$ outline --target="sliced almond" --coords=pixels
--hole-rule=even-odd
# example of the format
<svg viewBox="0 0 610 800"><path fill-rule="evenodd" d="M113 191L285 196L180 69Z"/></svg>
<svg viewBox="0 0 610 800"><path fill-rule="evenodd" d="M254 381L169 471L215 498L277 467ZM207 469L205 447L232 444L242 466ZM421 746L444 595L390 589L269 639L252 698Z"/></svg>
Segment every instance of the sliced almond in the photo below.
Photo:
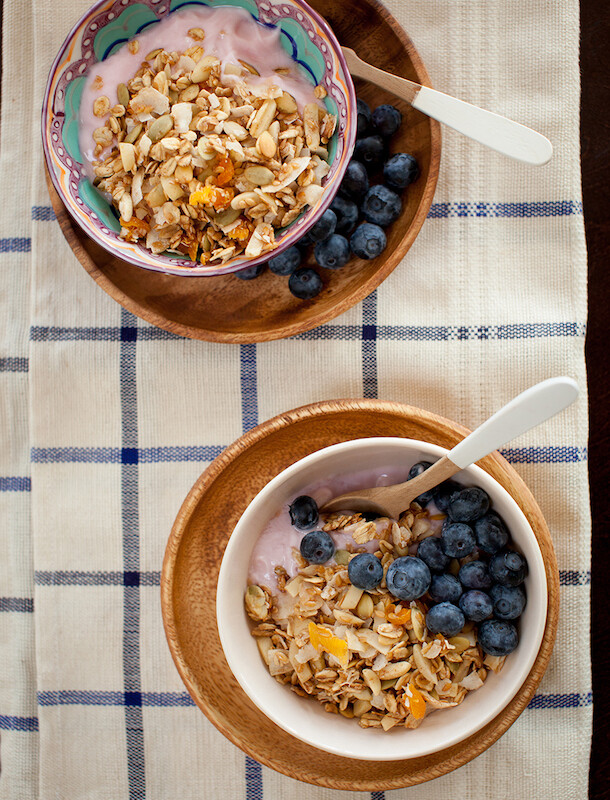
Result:
<svg viewBox="0 0 610 800"><path fill-rule="evenodd" d="M136 154L134 146L132 143L123 142L119 144L119 149L121 160L123 165L123 169L127 172L131 171L135 167L136 161Z"/></svg>
<svg viewBox="0 0 610 800"><path fill-rule="evenodd" d="M261 134L269 128L274 119L277 107L275 99L266 99L256 113L249 128L251 134L254 138L258 138Z"/></svg>
<svg viewBox="0 0 610 800"><path fill-rule="evenodd" d="M124 222L129 222L133 215L133 204L131 196L128 192L125 192L119 201L118 205L121 218Z"/></svg>
<svg viewBox="0 0 610 800"><path fill-rule="evenodd" d="M175 179L167 177L161 177L161 183L165 194L168 199L174 201L185 195L185 191Z"/></svg>
<svg viewBox="0 0 610 800"><path fill-rule="evenodd" d="M200 83L205 81L210 75L213 67L220 63L217 57L208 55L203 57L195 66L191 73L190 78L193 83Z"/></svg>
<svg viewBox="0 0 610 800"><path fill-rule="evenodd" d="M257 140L256 147L261 154L266 158L274 158L276 151L276 143L271 133L267 130L260 135Z"/></svg>
<svg viewBox="0 0 610 800"><path fill-rule="evenodd" d="M312 149L317 148L320 144L320 125L318 115L318 107L316 103L305 104L303 116L305 135L305 140L308 147Z"/></svg>
<svg viewBox="0 0 610 800"><path fill-rule="evenodd" d="M293 96L288 93L284 91L281 97L276 98L276 102L278 110L282 113L293 113L297 111L298 107L296 101Z"/></svg>

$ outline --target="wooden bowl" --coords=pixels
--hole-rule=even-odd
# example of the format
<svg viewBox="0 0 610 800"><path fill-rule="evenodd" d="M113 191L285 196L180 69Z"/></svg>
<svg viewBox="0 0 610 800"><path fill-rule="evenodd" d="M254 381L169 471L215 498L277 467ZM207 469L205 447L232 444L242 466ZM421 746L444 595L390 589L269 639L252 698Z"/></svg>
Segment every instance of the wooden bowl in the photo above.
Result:
<svg viewBox="0 0 610 800"><path fill-rule="evenodd" d="M114 299L129 311L158 327L189 338L232 343L249 343L289 337L316 327L336 317L370 294L398 265L414 241L428 213L435 190L440 160L440 125L377 87L356 80L357 94L375 106L388 101L401 109L406 121L392 140L392 151L408 151L417 157L421 167L420 178L405 191L402 215L388 230L388 245L383 255L369 261L354 258L340 270L319 270L324 282L323 292L311 301L298 300L289 293L286 279L267 272L254 280L244 282L233 275L214 277L181 277L156 273L136 267L112 256L86 236L68 214L47 177L51 202L63 232L79 261L95 281ZM396 21L378 0L312 0L309 4L326 18L341 43L355 49L361 57L379 67L429 86L427 72L411 41ZM311 255L308 264L315 266Z"/></svg>
<svg viewBox="0 0 610 800"><path fill-rule="evenodd" d="M181 507L168 542L161 575L161 600L165 629L172 656L185 685L197 705L223 734L256 760L291 777L330 788L349 790L384 790L412 785L443 775L473 759L496 741L510 726L529 703L548 664L556 634L559 603L559 575L549 530L533 497L515 470L496 452L478 463L513 496L535 533L544 561L549 593L546 627L536 661L518 693L495 719L469 738L441 751L418 758L377 763L331 755L300 742L275 725L258 710L241 689L227 665L217 632L215 606L217 578L222 555L230 534L249 502L273 476L310 453L337 442L374 436L395 436L417 439L451 448L469 432L465 428L428 412L397 403L374 400L337 400L313 404L282 414L251 430L226 449L200 477Z"/></svg>

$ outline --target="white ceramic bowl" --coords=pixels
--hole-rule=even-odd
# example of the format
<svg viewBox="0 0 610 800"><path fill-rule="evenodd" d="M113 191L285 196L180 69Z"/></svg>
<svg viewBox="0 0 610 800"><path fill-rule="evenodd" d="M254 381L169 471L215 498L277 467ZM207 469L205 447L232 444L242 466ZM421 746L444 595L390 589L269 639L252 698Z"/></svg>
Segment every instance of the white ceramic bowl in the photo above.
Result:
<svg viewBox="0 0 610 800"><path fill-rule="evenodd" d="M490 673L482 687L471 693L457 707L431 713L417 729L394 728L387 733L380 729L362 729L355 720L325 712L316 700L300 697L270 676L250 633L251 623L244 609L243 600L251 551L258 537L270 519L308 485L323 477L353 473L355 464L375 468L408 466L422 459L434 461L448 452L437 445L401 438L370 438L350 441L324 448L295 463L269 482L250 504L236 526L227 545L219 573L217 593L217 621L221 641L229 666L245 692L264 714L290 734L319 749L345 757L377 761L415 758L441 750L467 738L495 718L517 693L532 668L542 641L547 611L547 586L544 563L536 538L523 513L507 491L478 466L471 466L454 478L460 483L479 486L487 491L492 501L492 508L504 518L515 546L525 555L530 570L525 583L528 602L520 621L520 641L516 650L507 657L503 670L498 674Z"/></svg>

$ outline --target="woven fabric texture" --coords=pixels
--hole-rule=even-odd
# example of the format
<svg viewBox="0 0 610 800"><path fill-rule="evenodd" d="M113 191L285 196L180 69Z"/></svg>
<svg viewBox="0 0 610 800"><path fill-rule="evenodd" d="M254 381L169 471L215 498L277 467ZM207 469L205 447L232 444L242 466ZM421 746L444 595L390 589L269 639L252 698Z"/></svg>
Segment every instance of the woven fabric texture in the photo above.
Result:
<svg viewBox="0 0 610 800"><path fill-rule="evenodd" d="M106 800L236 798L251 800L359 798L364 795L309 787L260 766L227 741L193 705L172 662L162 629L158 579L166 540L180 503L197 477L220 451L251 426L292 407L323 399L366 396L408 402L474 427L526 386L558 373L578 380L583 393L576 405L503 450L537 498L554 537L561 577L561 614L557 643L549 669L528 709L494 746L465 767L428 785L371 794L371 800L531 797L547 800L586 797L592 708L589 654L590 529L587 476L587 429L584 342L586 315L586 258L580 186L579 138L578 3L519 0L387 0L387 6L412 37L437 88L527 124L551 138L556 152L550 164L538 169L512 162L445 128L439 184L428 219L400 267L365 301L323 327L293 339L257 345L223 345L179 338L154 329L114 303L84 272L59 231L45 187L38 115L49 67L67 32L89 5L89 0L4 0L1 142L0 299L4 323L0 355L0 509L0 684L1 800Z"/></svg>

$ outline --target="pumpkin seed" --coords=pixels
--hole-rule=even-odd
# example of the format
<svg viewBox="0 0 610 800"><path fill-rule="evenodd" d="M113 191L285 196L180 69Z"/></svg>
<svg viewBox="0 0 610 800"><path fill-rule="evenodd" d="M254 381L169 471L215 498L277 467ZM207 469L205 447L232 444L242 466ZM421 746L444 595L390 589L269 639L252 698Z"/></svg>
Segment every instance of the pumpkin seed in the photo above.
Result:
<svg viewBox="0 0 610 800"><path fill-rule="evenodd" d="M263 186L272 182L274 178L274 175L272 171L266 167L260 165L257 165L246 168L244 171L244 178L257 186Z"/></svg>
<svg viewBox="0 0 610 800"><path fill-rule="evenodd" d="M215 220L216 224L221 228L231 224L237 220L241 213L240 209L235 209L230 207L226 210L216 215Z"/></svg>
<svg viewBox="0 0 610 800"><path fill-rule="evenodd" d="M143 127L141 123L138 123L126 136L124 140L127 143L133 144L137 139L141 132Z"/></svg>
<svg viewBox="0 0 610 800"><path fill-rule="evenodd" d="M152 142L157 142L167 134L172 129L173 121L171 115L165 114L153 121L148 130L147 133Z"/></svg>
<svg viewBox="0 0 610 800"><path fill-rule="evenodd" d="M128 106L130 99L130 95L129 91L127 87L124 83L120 83L117 88L117 95L118 103L126 108Z"/></svg>

